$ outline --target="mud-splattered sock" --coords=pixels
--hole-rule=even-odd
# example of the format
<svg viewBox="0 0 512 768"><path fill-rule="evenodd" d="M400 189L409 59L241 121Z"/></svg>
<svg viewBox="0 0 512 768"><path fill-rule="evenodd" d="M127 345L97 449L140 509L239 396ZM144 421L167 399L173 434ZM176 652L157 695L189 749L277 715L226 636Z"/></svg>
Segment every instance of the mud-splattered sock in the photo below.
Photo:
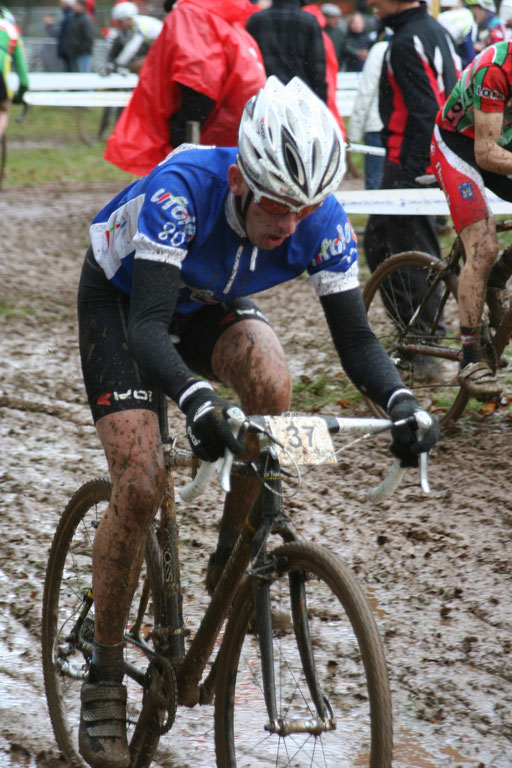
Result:
<svg viewBox="0 0 512 768"><path fill-rule="evenodd" d="M462 350L461 368L463 368L470 363L477 362L482 360L482 352L480 342L480 327L470 327L460 326Z"/></svg>
<svg viewBox="0 0 512 768"><path fill-rule="evenodd" d="M95 682L106 681L117 682L122 682L124 674L123 663L123 653L124 643L111 645L107 645L94 641L93 648L93 654L88 676L88 682Z"/></svg>

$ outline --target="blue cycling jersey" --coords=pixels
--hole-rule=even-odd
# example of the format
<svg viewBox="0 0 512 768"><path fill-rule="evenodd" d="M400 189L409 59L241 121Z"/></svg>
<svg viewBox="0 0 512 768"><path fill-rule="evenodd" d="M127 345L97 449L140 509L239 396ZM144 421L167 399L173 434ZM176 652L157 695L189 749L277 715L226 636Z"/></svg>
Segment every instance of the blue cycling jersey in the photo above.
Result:
<svg viewBox="0 0 512 768"><path fill-rule="evenodd" d="M307 271L318 295L337 293L358 287L357 246L355 236L344 210L333 195L329 196L317 210L298 224L296 231L279 246L271 250L259 249L247 241L246 234L237 218L227 180L228 167L236 162L237 149L181 145L148 175L133 183L116 196L94 219L90 229L91 242L95 258L111 282L130 295L134 258L173 264L181 270L181 282L176 311L184 314L194 311L206 303L225 301L253 294L294 278Z"/></svg>

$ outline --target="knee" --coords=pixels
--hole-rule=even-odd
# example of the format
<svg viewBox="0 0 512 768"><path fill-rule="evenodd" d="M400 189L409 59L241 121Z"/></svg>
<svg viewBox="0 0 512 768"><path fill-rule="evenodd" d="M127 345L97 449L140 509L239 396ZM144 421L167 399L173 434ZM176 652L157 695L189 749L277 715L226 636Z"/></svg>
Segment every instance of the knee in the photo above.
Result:
<svg viewBox="0 0 512 768"><path fill-rule="evenodd" d="M115 485L113 491L113 498L126 525L145 531L152 521L158 509L163 497L165 486L165 469L163 461L155 461L145 466L138 466L133 472L127 473Z"/></svg>
<svg viewBox="0 0 512 768"><path fill-rule="evenodd" d="M243 408L246 413L261 414L279 414L290 409L292 385L290 373L285 360L280 361L270 361L265 368L254 372L247 382L247 386L240 393Z"/></svg>

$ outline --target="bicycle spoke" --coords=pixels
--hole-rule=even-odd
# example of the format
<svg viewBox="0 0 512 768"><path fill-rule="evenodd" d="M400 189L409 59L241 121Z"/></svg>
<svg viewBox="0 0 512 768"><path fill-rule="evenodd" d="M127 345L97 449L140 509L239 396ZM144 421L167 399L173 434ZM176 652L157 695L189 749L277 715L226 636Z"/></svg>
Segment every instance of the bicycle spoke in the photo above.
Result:
<svg viewBox="0 0 512 768"><path fill-rule="evenodd" d="M338 578L346 575L338 561L312 545L298 543L282 547L283 552L300 553L299 561L293 567L294 556L286 557L282 567L276 566L276 575L271 586L271 593L276 699L278 710L276 723L270 723L266 708L258 639L246 631L253 605L250 587L239 594L230 622L226 630L223 661L224 667L217 684L215 706L217 760L219 768L248 768L270 766L277 768L342 768L357 765L390 767L391 721L384 662L376 635L364 651L342 604L337 590L345 590ZM288 569L306 570L307 619L312 653L320 690L334 713L335 725L321 719L313 702L299 647L307 639L306 635L296 635L290 617L290 590ZM368 661L376 650L380 684L369 687L361 655ZM372 624L371 615L364 609L364 633ZM311 565L301 560L311 555Z"/></svg>
<svg viewBox="0 0 512 768"><path fill-rule="evenodd" d="M455 276L447 272L443 263L428 255L416 252L409 252L388 258L371 277L364 288L364 297L370 324L377 337L395 364L405 385L413 390L423 407L436 413L441 421L457 417L463 410L467 400L458 383L460 335ZM381 411L368 401L373 412L382 415Z"/></svg>

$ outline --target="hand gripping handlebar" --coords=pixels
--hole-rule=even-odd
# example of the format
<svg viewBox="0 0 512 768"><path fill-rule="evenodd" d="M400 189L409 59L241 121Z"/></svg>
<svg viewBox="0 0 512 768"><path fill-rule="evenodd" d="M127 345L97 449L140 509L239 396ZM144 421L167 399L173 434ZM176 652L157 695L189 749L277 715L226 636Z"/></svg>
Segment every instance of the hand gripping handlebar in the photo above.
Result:
<svg viewBox="0 0 512 768"><path fill-rule="evenodd" d="M193 480L178 490L178 499L185 502L191 501L203 492L217 473L219 484L226 493L230 491L230 474L233 461L233 454L227 448L223 457L212 463L205 462L200 466L196 475ZM369 492L368 499L374 503L380 503L391 496L402 481L407 469L400 466L400 459L395 459L387 475L380 484ZM227 418L234 435L237 436L246 418L244 414L239 408L233 407L228 410ZM430 492L428 481L428 452L420 453L419 459L421 488L426 493ZM418 428L419 437L427 431L432 424L432 420L428 413L419 410L411 418L415 418ZM387 428L391 427L393 423L382 420L382 425ZM367 420L352 419L352 421L366 422ZM361 431L361 427L357 424L357 431ZM345 419L347 423L351 423L351 419Z"/></svg>
<svg viewBox="0 0 512 768"><path fill-rule="evenodd" d="M397 457L394 461L387 475L380 484L369 492L369 500L375 503L380 503L391 496L396 489L401 483L406 472L406 468L402 467L400 461ZM422 489L425 493L429 493L430 489L428 481L428 453L424 452L419 455L420 483ZM417 411L414 415L418 428L418 436L421 437L429 429L432 424L432 420L429 414L424 411ZM404 419L403 422L396 422L396 426L406 422Z"/></svg>
<svg viewBox="0 0 512 768"><path fill-rule="evenodd" d="M187 502L198 496L204 491L211 481L216 473L218 473L220 486L226 493L230 491L230 475L232 463L234 458L233 453L226 448L224 456L213 462L204 462L199 468L193 480L178 491L178 498L183 501ZM227 412L227 420L235 437L238 436L239 431L245 420L245 415L238 407L232 407Z"/></svg>

